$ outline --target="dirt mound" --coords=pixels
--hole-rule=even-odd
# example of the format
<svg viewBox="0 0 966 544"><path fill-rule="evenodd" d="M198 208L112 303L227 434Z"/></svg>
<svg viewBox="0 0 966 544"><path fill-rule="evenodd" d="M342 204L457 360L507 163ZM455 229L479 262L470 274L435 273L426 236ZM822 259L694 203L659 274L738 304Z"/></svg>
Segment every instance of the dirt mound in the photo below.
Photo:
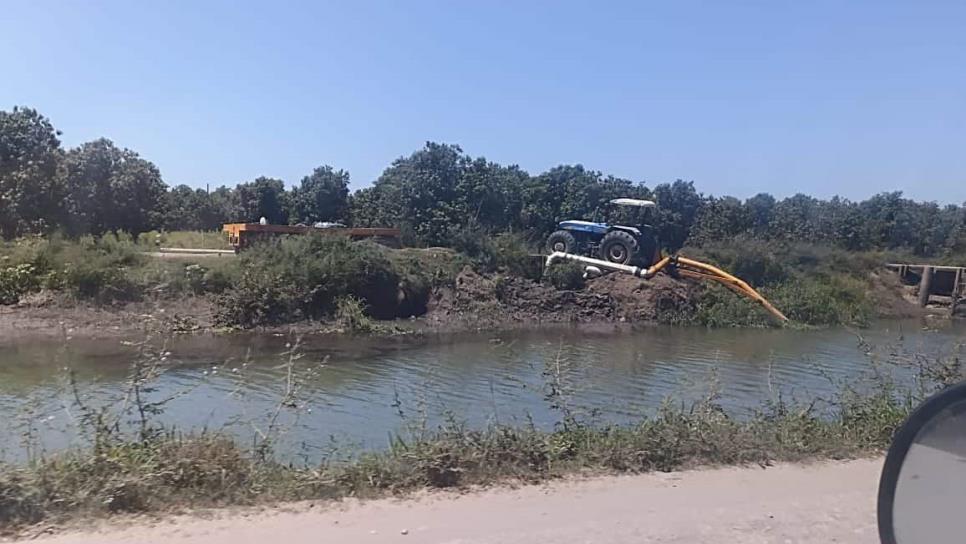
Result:
<svg viewBox="0 0 966 544"><path fill-rule="evenodd" d="M669 312L684 312L692 310L697 296L695 283L689 280L677 279L667 275L658 275L648 280L644 280L627 275L613 273L589 281L585 290L590 293L607 294L616 302L620 317L629 321L659 321L663 315Z"/></svg>
<svg viewBox="0 0 966 544"><path fill-rule="evenodd" d="M515 276L501 275L481 275L467 267L458 274L454 286L437 290L429 304L425 320L442 328L467 326L485 328L522 323L657 321L663 312L692 307L693 283L661 275L647 281L621 274L610 274L589 281L583 290L559 290L550 285Z"/></svg>
<svg viewBox="0 0 966 544"><path fill-rule="evenodd" d="M870 273L869 278L869 288L870 298L876 309L876 314L883 318L908 318L921 316L926 312L918 307L917 298L918 287L914 286L907 286L902 283L897 274L887 273Z"/></svg>

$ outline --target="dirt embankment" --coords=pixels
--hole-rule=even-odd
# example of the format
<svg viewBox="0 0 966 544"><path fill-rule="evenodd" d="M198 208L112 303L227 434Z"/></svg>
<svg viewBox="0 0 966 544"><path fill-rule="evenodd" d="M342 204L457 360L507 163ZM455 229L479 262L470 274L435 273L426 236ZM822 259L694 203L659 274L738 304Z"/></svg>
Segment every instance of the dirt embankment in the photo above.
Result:
<svg viewBox="0 0 966 544"><path fill-rule="evenodd" d="M661 275L645 282L629 276L612 274L588 281L585 289L574 291L557 289L550 285L515 276L481 275L466 267L457 277L453 286L437 289L430 297L425 314L412 321L398 322L422 330L453 331L518 327L544 323L596 323L656 321L662 312L682 310L693 304L695 284ZM213 300L203 297L101 306L36 297L15 306L0 306L0 337L10 338L24 336L55 337L66 335L98 338L123 336L147 330L164 330L182 333L211 332L216 330ZM305 322L273 328L281 331L296 330L307 332L332 329L331 323Z"/></svg>
<svg viewBox="0 0 966 544"><path fill-rule="evenodd" d="M453 285L434 290L426 305L426 313L414 319L396 321L393 329L449 332L534 326L541 324L574 323L644 323L675 320L666 317L693 313L702 295L702 284L661 274L647 281L621 274L609 274L588 281L581 290L560 290L551 285L512 275L482 275L467 267L458 274ZM38 296L29 298L17 306L0 306L0 338L77 336L98 338L128 336L147 330L158 330L186 333L216 332L215 301L205 296L101 306ZM923 311L915 305L915 289L905 286L891 274L875 274L869 277L869 296L880 318L909 318L923 315ZM304 321L299 323L259 329L270 332L335 332L340 326L331 322Z"/></svg>
<svg viewBox="0 0 966 544"><path fill-rule="evenodd" d="M15 306L0 306L0 340L26 337L49 338L61 338L67 336L90 338L105 338L126 337L145 331L168 331L182 333L209 332L213 330L214 307L210 300L198 297L152 302L127 303L114 305L97 305L50 298L33 297Z"/></svg>
<svg viewBox="0 0 966 544"><path fill-rule="evenodd" d="M676 311L693 306L695 286L692 282L662 275L645 282L628 275L610 274L588 281L585 289L574 291L557 289L550 285L512 276L483 276L467 268L458 275L453 287L440 289L431 299L424 319L427 324L440 328L489 328L538 323L641 322L656 321L662 312Z"/></svg>
<svg viewBox="0 0 966 544"><path fill-rule="evenodd" d="M896 274L888 273L875 273L870 276L870 283L869 296L878 316L884 318L909 318L922 316L926 311L918 307L917 298L918 287L904 285Z"/></svg>

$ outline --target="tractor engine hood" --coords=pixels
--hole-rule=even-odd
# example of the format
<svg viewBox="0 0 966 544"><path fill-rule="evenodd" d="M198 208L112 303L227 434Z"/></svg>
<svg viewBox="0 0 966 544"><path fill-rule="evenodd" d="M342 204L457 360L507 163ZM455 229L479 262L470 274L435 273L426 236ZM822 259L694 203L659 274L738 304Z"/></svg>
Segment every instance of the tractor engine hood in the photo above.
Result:
<svg viewBox="0 0 966 544"><path fill-rule="evenodd" d="M577 220L568 220L559 222L559 228L566 230L592 233L597 234L606 234L610 227L604 223L599 223Z"/></svg>

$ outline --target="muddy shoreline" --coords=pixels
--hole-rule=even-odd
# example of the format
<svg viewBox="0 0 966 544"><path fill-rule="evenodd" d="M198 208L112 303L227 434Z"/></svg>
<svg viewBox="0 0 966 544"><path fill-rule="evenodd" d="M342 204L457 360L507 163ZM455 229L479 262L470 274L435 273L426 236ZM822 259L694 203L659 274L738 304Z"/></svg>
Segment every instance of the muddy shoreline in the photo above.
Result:
<svg viewBox="0 0 966 544"><path fill-rule="evenodd" d="M233 329L218 327L212 324L209 316L188 315L183 313L182 305L174 304L161 305L131 304L116 309L93 306L34 307L0 307L0 343L26 339L47 340L68 338L103 339L131 338L150 332L162 332L197 335L270 334L336 335L343 336L347 334L337 323L329 321L305 321L284 325L246 329ZM427 337L439 335L454 336L484 332L504 332L518 330L577 327L588 331L626 331L638 326L657 325L653 322L633 323L618 320L592 321L552 320L518 321L489 319L475 320L465 317L450 322L440 316L421 317L377 322L379 328L368 335L387 337L420 336ZM203 300L195 300L190 304L204 311L211 311L211 304Z"/></svg>
<svg viewBox="0 0 966 544"><path fill-rule="evenodd" d="M375 322L374 335L435 334L508 330L575 324L596 327L626 327L631 324L656 323L660 312L680 309L691 302L693 284L662 277L644 283L629 277L610 275L588 282L584 289L575 291L555 289L551 286L512 276L488 277L466 270L457 277L454 285L434 291L423 315ZM338 334L344 332L337 321L306 320L289 324L249 329L220 328L215 319L216 302L210 297L195 297L128 303L107 306L82 303L54 297L37 297L14 306L0 306L0 339L81 337L90 338L128 337L150 331L157 331L184 334L229 334L249 332L312 334Z"/></svg>

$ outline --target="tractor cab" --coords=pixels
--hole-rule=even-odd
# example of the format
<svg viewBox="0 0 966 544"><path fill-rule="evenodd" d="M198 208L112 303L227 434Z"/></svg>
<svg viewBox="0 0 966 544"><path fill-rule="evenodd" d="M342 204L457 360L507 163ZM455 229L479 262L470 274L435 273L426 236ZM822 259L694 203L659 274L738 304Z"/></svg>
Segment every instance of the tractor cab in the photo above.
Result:
<svg viewBox="0 0 966 544"><path fill-rule="evenodd" d="M656 206L653 201L628 198L617 198L608 202L603 210L599 209L594 213L594 221L576 220L561 221L558 225L558 229L548 237L547 246L549 251L585 255L620 264L635 264L639 266L648 266L657 260L660 249L652 226L645 223L648 210ZM618 217L631 218L632 225L611 224L606 220ZM603 215L604 222L596 221L599 215Z"/></svg>

